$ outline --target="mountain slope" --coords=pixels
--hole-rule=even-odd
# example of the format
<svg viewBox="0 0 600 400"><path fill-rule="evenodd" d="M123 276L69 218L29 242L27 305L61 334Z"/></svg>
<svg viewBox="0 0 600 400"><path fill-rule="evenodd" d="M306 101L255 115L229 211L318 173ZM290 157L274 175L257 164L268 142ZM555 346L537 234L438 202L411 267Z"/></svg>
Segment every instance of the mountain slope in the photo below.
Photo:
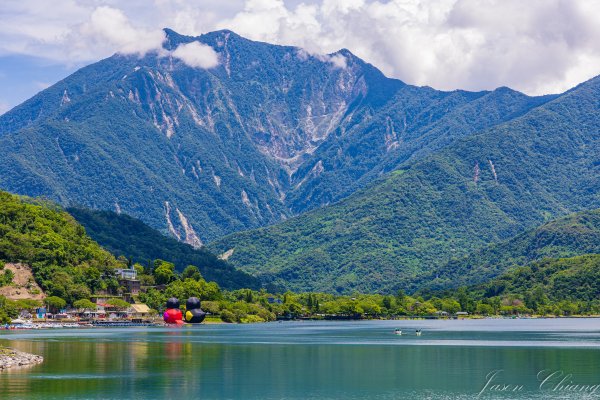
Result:
<svg viewBox="0 0 600 400"><path fill-rule="evenodd" d="M150 54L143 58L117 55L81 70L4 115L0 119L0 146L2 150L0 186L18 193L47 196L67 205L79 205L127 212L195 246L208 239L237 230L276 222L289 214L282 202L291 171L323 140L358 96L367 97L369 84L378 85L378 78L387 84L379 98L403 83L388 80L376 70L358 60L349 60L345 69L339 69L327 60L309 56L295 48L269 45L246 40L228 31L217 32L197 38L185 37L169 31L166 49L197 40L212 46L220 53L222 64L211 70L191 68L174 58Z"/></svg>
<svg viewBox="0 0 600 400"><path fill-rule="evenodd" d="M101 289L117 281L111 280L113 269L125 267L109 253L87 236L83 227L77 223L73 217L51 204L32 199L25 199L0 191L0 262L25 264L31 268L36 281L48 296L57 296L70 301L88 298L95 289Z"/></svg>
<svg viewBox="0 0 600 400"><path fill-rule="evenodd" d="M526 306L532 308L538 308L549 300L557 301L574 300L597 302L600 294L600 254L587 254L569 258L548 258L519 267L513 268L499 276L485 283L471 287L467 289L477 298L488 298L496 296L519 296L525 299Z"/></svg>
<svg viewBox="0 0 600 400"><path fill-rule="evenodd" d="M211 46L219 55L220 65L208 70L190 67L170 54L151 53L144 57L116 55L82 69L0 117L0 187L21 194L47 197L65 205L120 211L140 219L158 229L196 247L229 233L272 224L288 217L342 199L406 161L429 154L460 138L515 118L553 98L532 98L504 88L491 92L442 92L427 88L417 88L387 77L346 50L329 55L310 55L301 49L249 41L229 31L214 32L198 37L187 37L166 29L165 52L195 41Z"/></svg>
<svg viewBox="0 0 600 400"><path fill-rule="evenodd" d="M176 270L181 272L189 265L197 266L205 280L210 281L216 281L223 289L235 289L244 288L259 289L260 285L256 278L235 269L226 262L219 259L204 249L196 249L173 238L166 237L138 220L126 215L121 215L108 211L95 211L86 209L68 208L67 210L78 222L84 226L88 235L113 254L118 255L123 255L133 261L147 265L158 259L166 260L175 264Z"/></svg>
<svg viewBox="0 0 600 400"><path fill-rule="evenodd" d="M293 175L292 188L285 200L296 213L316 208L339 200L412 159L416 159L441 149L456 140L515 118L553 98L549 96L533 98L507 88L500 88L492 92L471 93L462 91L444 92L404 85L388 104L371 117L364 119L339 137L332 137L326 141L315 151L312 163L306 163ZM315 175L315 166L319 166L319 173Z"/></svg>
<svg viewBox="0 0 600 400"><path fill-rule="evenodd" d="M515 119L475 135L458 140L438 152L406 164L386 178L332 206L297 217L272 227L231 235L214 244L215 251L233 250L232 263L271 281L301 290L351 291L390 290L398 288L400 281L405 288L427 270L492 242L506 239L556 216L600 206L600 161L598 154L600 135L600 78L595 78Z"/></svg>
<svg viewBox="0 0 600 400"><path fill-rule="evenodd" d="M543 258L565 258L590 253L600 253L600 210L593 210L570 215L547 223L537 228L521 234L507 241L479 250L462 259L455 259L423 276L417 281L412 280L413 289L420 289L420 291L437 290L442 288L455 287L487 281L501 274L509 268L524 265Z"/></svg>

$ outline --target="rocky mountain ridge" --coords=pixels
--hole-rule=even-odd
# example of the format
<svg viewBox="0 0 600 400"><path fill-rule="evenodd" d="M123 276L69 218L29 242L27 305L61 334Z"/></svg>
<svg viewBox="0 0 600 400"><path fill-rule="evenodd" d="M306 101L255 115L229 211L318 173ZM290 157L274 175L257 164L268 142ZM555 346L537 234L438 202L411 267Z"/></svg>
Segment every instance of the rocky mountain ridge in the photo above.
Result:
<svg viewBox="0 0 600 400"><path fill-rule="evenodd" d="M345 49L329 55L314 55L296 47L278 46L247 40L230 31L213 32L197 37L184 36L167 29L163 52L149 53L145 57L117 55L83 68L0 117L0 188L21 194L47 197L68 206L81 206L127 213L195 247L233 232L273 224L290 217L340 200L408 161L441 149L459 138L514 118L548 101L553 97L532 98L504 87L492 92L444 92L411 86L386 76ZM171 54L179 46L195 42L208 46L218 54L219 65L207 69L192 67Z"/></svg>

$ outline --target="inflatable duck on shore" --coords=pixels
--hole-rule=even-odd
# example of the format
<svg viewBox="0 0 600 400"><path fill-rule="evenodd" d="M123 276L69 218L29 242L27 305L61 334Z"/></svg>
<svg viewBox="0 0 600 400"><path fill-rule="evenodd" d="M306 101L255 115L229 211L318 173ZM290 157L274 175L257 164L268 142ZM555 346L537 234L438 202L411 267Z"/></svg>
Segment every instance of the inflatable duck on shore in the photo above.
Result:
<svg viewBox="0 0 600 400"><path fill-rule="evenodd" d="M180 304L178 299L173 297L168 299L166 305L166 310L163 315L164 322L168 324L183 324L182 317L183 319L182 313L180 309Z"/></svg>
<svg viewBox="0 0 600 400"><path fill-rule="evenodd" d="M199 299L195 297L190 297L186 302L186 307L184 315L180 309L180 301L176 298L171 298L167 300L166 306L166 310L163 315L164 323L178 325L185 323L184 322L192 324L198 324L204 321L206 314L201 308L201 304Z"/></svg>
<svg viewBox="0 0 600 400"><path fill-rule="evenodd" d="M205 318L206 314L201 308L201 304L199 299L195 297L190 297L186 303L185 322L190 323L201 323Z"/></svg>

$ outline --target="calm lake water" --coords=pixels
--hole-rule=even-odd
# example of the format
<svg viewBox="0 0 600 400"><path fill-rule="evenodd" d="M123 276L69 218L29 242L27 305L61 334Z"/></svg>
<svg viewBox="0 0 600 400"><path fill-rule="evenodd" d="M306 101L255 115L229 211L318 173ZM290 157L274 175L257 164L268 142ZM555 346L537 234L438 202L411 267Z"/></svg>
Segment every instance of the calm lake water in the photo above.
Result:
<svg viewBox="0 0 600 400"><path fill-rule="evenodd" d="M30 368L0 373L0 399L152 399L156 398L197 399L472 399L478 398L529 399L563 398L568 399L600 398L600 370L600 319L542 320L412 321L316 322L290 322L248 325L206 325L175 328L92 329L0 332L0 344L44 356L45 363ZM393 330L400 327L407 335L395 336ZM416 328L424 330L421 338L413 334ZM511 391L498 394L500 387Z"/></svg>

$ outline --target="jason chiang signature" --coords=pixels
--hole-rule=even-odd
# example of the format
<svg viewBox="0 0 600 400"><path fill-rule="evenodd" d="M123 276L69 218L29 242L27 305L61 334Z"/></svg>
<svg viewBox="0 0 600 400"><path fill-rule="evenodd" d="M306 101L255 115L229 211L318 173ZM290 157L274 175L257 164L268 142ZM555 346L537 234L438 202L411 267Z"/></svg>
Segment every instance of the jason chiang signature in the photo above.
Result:
<svg viewBox="0 0 600 400"><path fill-rule="evenodd" d="M501 393L518 393L533 389L548 393L580 395L583 398L589 398L600 397L600 383L581 383L573 374L560 370L543 369L536 374L537 380L534 387L531 382L510 382L506 380L503 374L505 370L495 370L490 372L486 375L484 384L478 393L477 397L481 397L486 394Z"/></svg>

